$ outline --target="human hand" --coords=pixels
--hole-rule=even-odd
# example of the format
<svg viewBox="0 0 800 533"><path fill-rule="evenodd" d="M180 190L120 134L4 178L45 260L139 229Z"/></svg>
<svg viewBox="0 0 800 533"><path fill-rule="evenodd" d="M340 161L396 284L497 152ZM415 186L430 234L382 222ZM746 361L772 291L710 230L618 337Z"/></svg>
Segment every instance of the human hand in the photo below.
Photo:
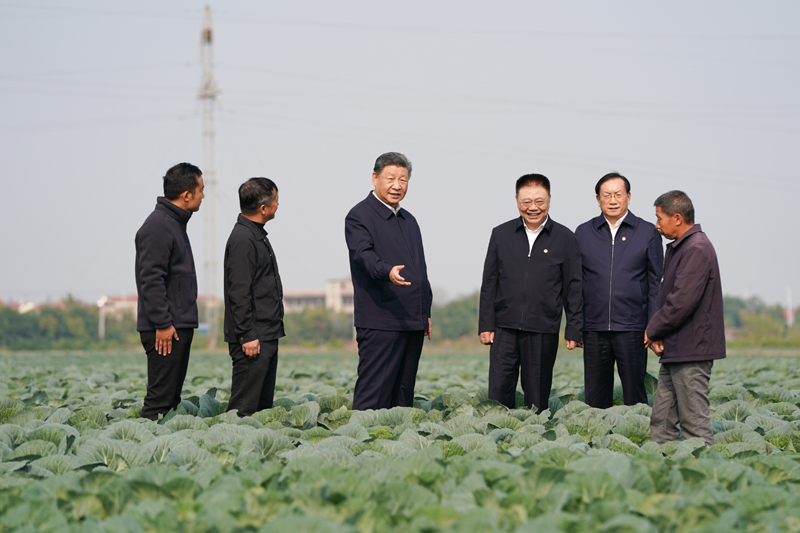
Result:
<svg viewBox="0 0 800 533"><path fill-rule="evenodd" d="M576 348L577 347L582 347L582 343L578 341L568 340L566 340L566 346L568 350L572 350Z"/></svg>
<svg viewBox="0 0 800 533"><path fill-rule="evenodd" d="M664 345L663 341L652 341L650 347L657 356L660 357L663 355L664 349Z"/></svg>
<svg viewBox="0 0 800 533"><path fill-rule="evenodd" d="M495 335L495 331L487 331L485 332L481 332L479 335L480 342L485 345L493 344Z"/></svg>
<svg viewBox="0 0 800 533"><path fill-rule="evenodd" d="M172 325L167 328L156 330L156 335L155 348L158 354L164 356L171 354L172 344L172 340L179 340L179 337L174 327Z"/></svg>
<svg viewBox="0 0 800 533"><path fill-rule="evenodd" d="M404 268L404 265L396 265L391 269L389 277L391 282L395 285L400 286L409 286L412 284L406 281L400 274L400 270Z"/></svg>
<svg viewBox="0 0 800 533"><path fill-rule="evenodd" d="M245 354L249 359L253 359L257 357L260 353L260 340L256 339L242 344L242 349Z"/></svg>
<svg viewBox="0 0 800 533"><path fill-rule="evenodd" d="M428 339L431 340L432 340L432 320L429 316L428 321L428 329L426 333Z"/></svg>

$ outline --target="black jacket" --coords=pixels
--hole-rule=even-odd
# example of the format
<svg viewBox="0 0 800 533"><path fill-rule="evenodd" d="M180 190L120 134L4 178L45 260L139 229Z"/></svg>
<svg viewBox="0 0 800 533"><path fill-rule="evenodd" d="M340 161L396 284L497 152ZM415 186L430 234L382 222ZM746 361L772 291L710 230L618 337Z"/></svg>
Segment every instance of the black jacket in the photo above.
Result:
<svg viewBox="0 0 800 533"><path fill-rule="evenodd" d="M135 272L138 297L137 331L152 331L173 326L177 329L196 328L198 323L196 271L191 248L185 227L192 213L176 206L163 197L158 197L156 207L138 231L135 238L136 255Z"/></svg>
<svg viewBox="0 0 800 533"><path fill-rule="evenodd" d="M675 363L721 359L726 357L726 346L724 326L723 299L719 267L714 247L698 223L692 227L680 238L667 245L663 279L658 296L658 308L648 323L646 331L649 339L664 341L664 351L660 359L660 363Z"/></svg>
<svg viewBox="0 0 800 533"><path fill-rule="evenodd" d="M282 301L283 291L275 255L263 226L249 220L240 214L226 244L224 260L224 299L225 305L224 336L226 343L246 343L254 340L269 341L285 336L283 321L284 310Z"/></svg>
<svg viewBox="0 0 800 533"><path fill-rule="evenodd" d="M576 238L569 229L548 218L531 251L522 218L520 217L493 228L485 261L480 297L479 332L494 331L498 327L543 333L559 333L563 308L566 313L567 321L565 335L566 340L581 341L582 323L581 258Z"/></svg>
<svg viewBox="0 0 800 533"><path fill-rule="evenodd" d="M355 310L354 323L355 327L394 331L427 331L432 301L432 291L428 280L421 233L415 218L407 211L401 208L396 216L370 192L366 198L351 209L345 220L345 236L349 251L351 275L354 287L354 300ZM406 265L399 274L412 285L404 287L395 286L389 279L390 270L397 265Z"/></svg>
<svg viewBox="0 0 800 533"><path fill-rule="evenodd" d="M612 241L609 225L603 214L579 226L575 233L581 253L583 273L584 331L643 331L656 308L663 263L662 239L654 225L628 212L617 231L616 238Z"/></svg>

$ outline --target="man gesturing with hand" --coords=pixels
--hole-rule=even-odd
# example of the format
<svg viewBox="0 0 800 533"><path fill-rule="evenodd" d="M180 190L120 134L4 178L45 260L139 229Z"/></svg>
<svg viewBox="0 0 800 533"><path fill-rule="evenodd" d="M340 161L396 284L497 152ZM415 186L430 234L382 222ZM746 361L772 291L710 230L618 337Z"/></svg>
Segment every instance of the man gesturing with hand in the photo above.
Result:
<svg viewBox="0 0 800 533"><path fill-rule="evenodd" d="M354 324L356 328L359 355L358 376L355 386L353 408L361 410L413 405L415 380L424 337L431 338L431 314L432 292L428 278L420 229L414 217L399 205L406 194L411 172L411 163L402 153L390 152L380 156L375 163L372 176L374 190L348 212L345 221L345 235L349 253L351 274L354 288Z"/></svg>

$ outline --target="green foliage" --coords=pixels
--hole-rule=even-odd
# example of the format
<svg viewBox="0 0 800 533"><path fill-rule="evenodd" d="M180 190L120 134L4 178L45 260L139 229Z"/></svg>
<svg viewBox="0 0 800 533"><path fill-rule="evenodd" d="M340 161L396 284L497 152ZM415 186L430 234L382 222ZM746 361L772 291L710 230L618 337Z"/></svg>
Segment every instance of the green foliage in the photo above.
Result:
<svg viewBox="0 0 800 533"><path fill-rule="evenodd" d="M478 304L479 296L476 292L469 295L456 299L444 304L434 304L431 311L432 319L436 329L436 337L443 339L455 339L467 336L477 336L478 330Z"/></svg>

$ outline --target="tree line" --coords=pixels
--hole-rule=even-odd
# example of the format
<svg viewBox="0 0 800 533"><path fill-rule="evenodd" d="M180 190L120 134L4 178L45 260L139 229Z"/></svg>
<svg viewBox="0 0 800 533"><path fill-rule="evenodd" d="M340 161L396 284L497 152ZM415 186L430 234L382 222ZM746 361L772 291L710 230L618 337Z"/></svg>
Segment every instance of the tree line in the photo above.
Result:
<svg viewBox="0 0 800 533"><path fill-rule="evenodd" d="M99 311L97 307L69 297L53 305L45 305L22 315L16 309L0 303L0 348L7 350L81 350L132 349L141 346L132 313L109 314L105 320L105 339L98 339ZM728 347L800 347L800 323L786 327L783 308L779 305L768 305L757 297L743 298L727 296L723 300L726 331L729 337ZM342 313L334 313L322 307L315 307L299 312L286 314L284 321L287 336L281 342L287 345L310 347L340 347L354 340L352 317ZM477 338L478 292L433 306L434 342ZM194 338L201 350L207 343L206 336L199 334ZM222 336L222 318L220 315L218 345L224 347ZM201 305L200 321L204 322L204 310Z"/></svg>

